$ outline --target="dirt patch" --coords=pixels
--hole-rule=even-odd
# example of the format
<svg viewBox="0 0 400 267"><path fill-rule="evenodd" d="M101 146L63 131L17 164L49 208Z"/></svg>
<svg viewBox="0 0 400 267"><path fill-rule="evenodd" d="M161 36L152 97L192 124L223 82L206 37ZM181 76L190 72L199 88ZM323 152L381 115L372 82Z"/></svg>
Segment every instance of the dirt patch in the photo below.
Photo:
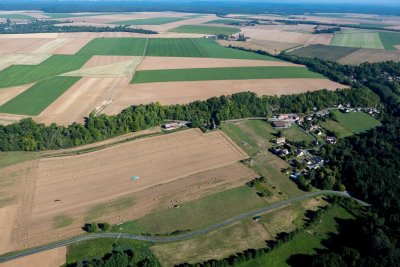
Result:
<svg viewBox="0 0 400 267"><path fill-rule="evenodd" d="M5 88L0 90L0 106L12 99L32 86L34 84L27 84L29 85L17 86L19 87Z"/></svg>
<svg viewBox="0 0 400 267"><path fill-rule="evenodd" d="M287 62L252 60L232 59L205 58L198 58L176 57L146 57L143 61L138 68L138 70L147 70L170 69L200 68L207 68L230 67L240 67L263 66L302 66L291 63Z"/></svg>
<svg viewBox="0 0 400 267"><path fill-rule="evenodd" d="M94 78L84 77L76 83L61 96L43 111L36 120L48 124L54 122L63 125L68 125L74 122L84 123L84 117L89 115L94 110L100 110L108 105L118 91L122 89L128 84L130 79L125 77L121 78Z"/></svg>
<svg viewBox="0 0 400 267"><path fill-rule="evenodd" d="M27 256L8 262L2 264L2 267L28 267L35 266L46 267L50 267L61 266L65 264L66 260L67 249L66 246L54 249Z"/></svg>
<svg viewBox="0 0 400 267"><path fill-rule="evenodd" d="M245 91L255 92L259 95L276 95L295 94L323 89L334 90L338 88L346 88L346 86L336 83L327 79L261 79L259 80L239 80L217 81L172 82L139 84L130 84L126 86L117 93L112 103L103 110L107 114L115 114L132 105L142 104L146 104L154 102L159 102L166 105L171 104L183 104L192 102L198 100L205 100L214 96L229 95Z"/></svg>

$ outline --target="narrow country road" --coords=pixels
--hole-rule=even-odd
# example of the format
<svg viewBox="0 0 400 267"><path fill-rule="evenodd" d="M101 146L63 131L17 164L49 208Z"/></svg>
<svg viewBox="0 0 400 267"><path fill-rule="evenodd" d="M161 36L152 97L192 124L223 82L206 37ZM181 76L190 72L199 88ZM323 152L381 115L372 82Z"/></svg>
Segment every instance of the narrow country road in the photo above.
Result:
<svg viewBox="0 0 400 267"><path fill-rule="evenodd" d="M346 192L342 192L326 190L321 190L308 193L293 197L283 201L269 205L259 209L250 211L233 217L224 221L199 230L184 234L173 236L147 236L124 233L101 233L82 236L35 248L33 248L13 254L14 255L0 257L0 263L9 261L26 256L49 250L71 244L86 240L89 240L101 238L123 238L156 243L173 242L185 240L202 234L208 233L223 227L228 226L245 219L251 218L257 215L275 210L288 205L310 198L321 195L334 195L346 197L352 197ZM357 199L356 199L361 205L369 205Z"/></svg>

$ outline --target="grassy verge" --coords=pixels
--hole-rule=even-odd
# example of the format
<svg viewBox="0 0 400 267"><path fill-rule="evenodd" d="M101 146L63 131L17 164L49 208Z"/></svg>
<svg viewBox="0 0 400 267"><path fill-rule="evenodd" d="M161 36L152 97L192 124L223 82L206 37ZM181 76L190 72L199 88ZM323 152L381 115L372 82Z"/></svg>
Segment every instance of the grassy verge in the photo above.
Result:
<svg viewBox="0 0 400 267"><path fill-rule="evenodd" d="M23 152L17 151L15 152L0 152L0 169L21 162L35 159L38 157L38 153L34 152Z"/></svg>
<svg viewBox="0 0 400 267"><path fill-rule="evenodd" d="M132 81L134 83L166 82L179 81L191 81L214 80L230 80L253 79L265 79L288 78L323 78L323 76L319 74L309 71L306 67L276 66L270 67L234 67L212 68L186 69L158 70L137 71Z"/></svg>

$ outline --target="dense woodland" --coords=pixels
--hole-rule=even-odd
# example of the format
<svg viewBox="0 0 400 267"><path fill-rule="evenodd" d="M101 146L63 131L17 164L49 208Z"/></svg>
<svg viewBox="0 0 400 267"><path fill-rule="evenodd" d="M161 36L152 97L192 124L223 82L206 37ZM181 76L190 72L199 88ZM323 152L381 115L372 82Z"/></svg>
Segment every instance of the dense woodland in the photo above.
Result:
<svg viewBox="0 0 400 267"><path fill-rule="evenodd" d="M0 23L0 34L10 34L33 33L41 33L64 32L129 32L147 34L157 34L158 32L143 29L135 28L130 28L127 26L106 27L88 26L63 25L61 26L56 24L66 23L70 23L69 21L65 21L45 20L33 20L27 23L22 24L20 23L14 23L9 20L5 23Z"/></svg>

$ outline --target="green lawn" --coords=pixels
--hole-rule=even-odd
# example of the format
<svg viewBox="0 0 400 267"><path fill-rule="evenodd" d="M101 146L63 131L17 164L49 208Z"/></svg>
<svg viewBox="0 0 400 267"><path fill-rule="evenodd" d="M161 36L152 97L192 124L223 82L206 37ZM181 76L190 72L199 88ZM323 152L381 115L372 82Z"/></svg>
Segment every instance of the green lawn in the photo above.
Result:
<svg viewBox="0 0 400 267"><path fill-rule="evenodd" d="M324 122L321 122L320 124L323 128L336 134L338 138L343 138L349 136L351 136L353 133L349 130L344 127L344 126L337 122L332 120L328 120Z"/></svg>
<svg viewBox="0 0 400 267"><path fill-rule="evenodd" d="M70 55L54 55L49 58L38 65L14 65L0 71L0 88L8 87L27 84L39 81L53 77L57 75L79 69L83 66L90 57L86 55L82 56Z"/></svg>
<svg viewBox="0 0 400 267"><path fill-rule="evenodd" d="M146 44L146 38L96 38L89 43L79 51L78 51L77 55L104 55L127 56L142 56L144 52Z"/></svg>
<svg viewBox="0 0 400 267"><path fill-rule="evenodd" d="M243 267L263 266L274 267L290 266L287 262L291 255L300 254L314 254L316 249L320 249L325 247L321 243L321 241L328 238L328 234L337 232L337 224L334 218L351 219L354 217L340 206L336 206L331 209L322 215L320 223L313 229L300 233L291 241L268 253L261 257L238 265L238 266Z"/></svg>
<svg viewBox="0 0 400 267"><path fill-rule="evenodd" d="M222 34L231 35L240 32L240 29L237 28L227 27L209 26L201 25L183 25L178 27L171 30L169 32L186 33L207 34L215 34L213 35Z"/></svg>
<svg viewBox="0 0 400 267"><path fill-rule="evenodd" d="M195 38L191 39L185 38L154 38L148 40L148 43L146 51L146 56L157 56L180 57L200 57L223 58L247 59L281 61L275 58L254 53L231 48L228 48L221 46L213 40L204 38Z"/></svg>
<svg viewBox="0 0 400 267"><path fill-rule="evenodd" d="M400 33L396 32L379 32L379 35L385 49L390 50L396 50L395 45L400 45Z"/></svg>
<svg viewBox="0 0 400 267"><path fill-rule="evenodd" d="M352 33L344 32L346 33L338 32L340 33L335 33L334 37L331 42L331 45L336 46L354 47L363 48L367 48L384 49L384 46L380 38L380 36L378 32L358 32Z"/></svg>
<svg viewBox="0 0 400 267"><path fill-rule="evenodd" d="M371 116L363 112L355 112L343 113L337 110L333 111L332 111L336 116L337 120L343 127L352 132L358 134L356 133L361 133L366 131L370 129L381 125L381 123L377 120Z"/></svg>
<svg viewBox="0 0 400 267"><path fill-rule="evenodd" d="M48 106L80 79L80 77L66 77L58 76L60 77L55 77L39 82L28 89L14 98L4 104L0 108L0 112L6 113L26 115L38 115Z"/></svg>
<svg viewBox="0 0 400 267"><path fill-rule="evenodd" d="M8 19L13 20L35 20L37 19L33 17L28 15L22 14L0 14L0 18Z"/></svg>
<svg viewBox="0 0 400 267"><path fill-rule="evenodd" d="M305 133L296 125L292 125L290 128L281 130L284 137L290 141L295 142L300 142L304 141L307 142L311 142L315 140L313 137Z"/></svg>
<svg viewBox="0 0 400 267"><path fill-rule="evenodd" d="M323 78L323 76L319 74L310 71L305 67L279 66L266 67L236 67L214 68L184 69L160 70L155 70L137 71L132 81L134 83L166 82L177 81L191 81L214 80L229 80L252 79L263 79L286 78Z"/></svg>
<svg viewBox="0 0 400 267"><path fill-rule="evenodd" d="M265 200L257 195L254 189L246 186L241 187L224 191L207 196L200 199L181 204L179 209L172 208L156 211L146 216L134 221L125 223L114 227L114 231L137 233L168 234L178 230L193 230L203 228L212 224L220 222L238 214L251 210L259 208L267 204Z"/></svg>
<svg viewBox="0 0 400 267"><path fill-rule="evenodd" d="M67 265L77 263L78 261L89 260L95 258L100 258L104 256L108 253L111 253L114 245L118 245L123 249L130 249L134 251L134 256L136 261L140 261L142 259L146 257L154 259L156 263L157 261L146 243L140 242L135 240L127 239L103 238L105 239L100 239L83 241L67 246L67 256L66 263Z"/></svg>
<svg viewBox="0 0 400 267"><path fill-rule="evenodd" d="M180 17L182 18L176 17L158 17L158 18L138 19L129 20L112 22L109 24L128 25L159 25L185 20L188 18Z"/></svg>

